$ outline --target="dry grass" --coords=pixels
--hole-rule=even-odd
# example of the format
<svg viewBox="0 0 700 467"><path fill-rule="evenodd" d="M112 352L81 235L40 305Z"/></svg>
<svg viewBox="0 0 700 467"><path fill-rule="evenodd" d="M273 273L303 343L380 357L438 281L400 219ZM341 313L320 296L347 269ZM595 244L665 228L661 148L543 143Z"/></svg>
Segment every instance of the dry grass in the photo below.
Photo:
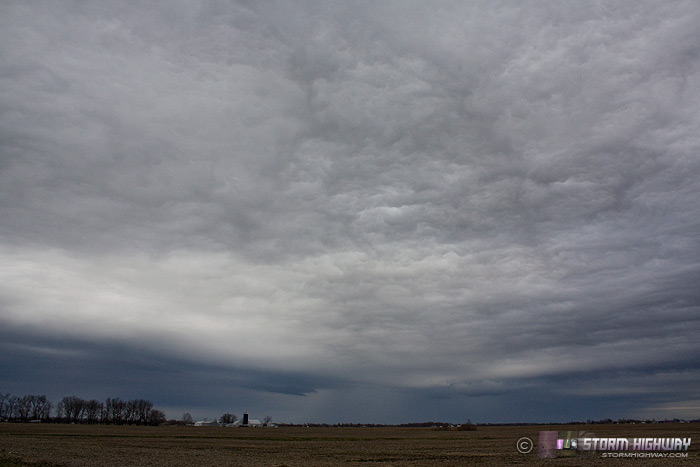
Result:
<svg viewBox="0 0 700 467"><path fill-rule="evenodd" d="M282 428L277 429L196 427L135 427L26 424L6 424L0 424L0 466L62 467L67 466L272 466L446 466L519 464L528 465L636 465L672 466L697 465L700 460L700 424L691 424L539 426L521 427L479 427L477 431L441 430L418 428ZM554 460L538 458L535 451L529 454L519 454L515 447L518 437L529 436L537 443L539 430L586 430L600 436L623 437L693 437L688 458L660 459L601 459L600 454L587 453Z"/></svg>

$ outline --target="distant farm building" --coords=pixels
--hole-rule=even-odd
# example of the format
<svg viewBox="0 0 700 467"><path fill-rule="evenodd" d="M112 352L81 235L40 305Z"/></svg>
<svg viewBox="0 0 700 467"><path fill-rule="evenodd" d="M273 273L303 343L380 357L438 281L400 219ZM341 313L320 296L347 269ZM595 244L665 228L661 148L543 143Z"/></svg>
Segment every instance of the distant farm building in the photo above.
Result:
<svg viewBox="0 0 700 467"><path fill-rule="evenodd" d="M238 421L233 424L233 426L240 427L262 427L263 423L259 420L255 419L249 419L249 417L248 413L244 413L243 415L243 419Z"/></svg>
<svg viewBox="0 0 700 467"><path fill-rule="evenodd" d="M194 426L219 426L218 422L214 421L196 421L194 424Z"/></svg>

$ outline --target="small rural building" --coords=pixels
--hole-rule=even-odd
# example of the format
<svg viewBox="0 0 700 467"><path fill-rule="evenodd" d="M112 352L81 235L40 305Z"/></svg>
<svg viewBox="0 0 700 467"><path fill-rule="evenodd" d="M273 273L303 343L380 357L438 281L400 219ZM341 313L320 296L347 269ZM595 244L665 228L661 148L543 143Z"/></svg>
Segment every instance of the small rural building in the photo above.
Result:
<svg viewBox="0 0 700 467"><path fill-rule="evenodd" d="M233 425L233 426L240 427L262 427L263 423L259 420L255 419L249 419L248 413L244 413L243 415L243 419L241 420L236 421Z"/></svg>
<svg viewBox="0 0 700 467"><path fill-rule="evenodd" d="M249 419L246 424L242 421L244 420L239 420L229 426L236 427L262 427L263 423L259 420L255 419Z"/></svg>
<svg viewBox="0 0 700 467"><path fill-rule="evenodd" d="M194 426L219 426L218 422L214 421L196 421L194 424Z"/></svg>

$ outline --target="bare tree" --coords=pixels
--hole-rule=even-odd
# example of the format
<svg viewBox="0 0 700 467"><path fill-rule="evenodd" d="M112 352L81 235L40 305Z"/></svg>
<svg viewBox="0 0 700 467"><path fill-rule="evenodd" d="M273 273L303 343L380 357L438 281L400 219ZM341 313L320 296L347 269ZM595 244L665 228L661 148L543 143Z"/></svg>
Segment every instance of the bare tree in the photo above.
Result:
<svg viewBox="0 0 700 467"><path fill-rule="evenodd" d="M103 411L102 416L102 423L105 424L111 424L113 423L112 412L112 400L111 398L107 398L104 403Z"/></svg>
<svg viewBox="0 0 700 467"><path fill-rule="evenodd" d="M147 423L148 425L157 426L166 422L166 417L165 413L157 409L153 409L149 411Z"/></svg>
<svg viewBox="0 0 700 467"><path fill-rule="evenodd" d="M44 420L48 418L50 413L51 407L51 403L45 395L40 395L38 396L33 396L31 403L30 418L34 420Z"/></svg>
<svg viewBox="0 0 700 467"><path fill-rule="evenodd" d="M139 399L136 403L137 408L138 424L143 425L148 424L150 419L150 414L153 408L152 402L143 399Z"/></svg>
<svg viewBox="0 0 700 467"><path fill-rule="evenodd" d="M45 395L26 395L20 398L16 398L16 415L20 420L25 422L31 420L40 420L49 418L51 407L51 403Z"/></svg>
<svg viewBox="0 0 700 467"><path fill-rule="evenodd" d="M82 422L83 415L85 410L85 401L77 396L72 396L62 398L63 408L65 414L67 423L78 423Z"/></svg>
<svg viewBox="0 0 700 467"><path fill-rule="evenodd" d="M111 398L107 398L103 404L102 402L102 405L99 416L100 418L100 424L108 424L110 423L109 410L108 404Z"/></svg>
<svg viewBox="0 0 700 467"><path fill-rule="evenodd" d="M194 422L194 420L192 416L187 412L185 412L182 417L182 422L187 425L195 423Z"/></svg>
<svg viewBox="0 0 700 467"><path fill-rule="evenodd" d="M53 407L53 403L51 401L47 400L43 407L41 414L41 419L47 422L50 418L51 411Z"/></svg>
<svg viewBox="0 0 700 467"><path fill-rule="evenodd" d="M15 396L10 396L7 402L7 418L12 421L18 417L19 403L19 397Z"/></svg>
<svg viewBox="0 0 700 467"><path fill-rule="evenodd" d="M223 424L231 424L236 422L238 418L235 414L230 413L226 413L221 416L221 417L219 421Z"/></svg>
<svg viewBox="0 0 700 467"><path fill-rule="evenodd" d="M112 424L119 425L124 423L125 417L125 407L126 403L117 397L112 399L108 399L110 410L110 419Z"/></svg>
<svg viewBox="0 0 700 467"><path fill-rule="evenodd" d="M63 400L61 402L60 400L56 407L56 421L59 422L63 421L63 420L65 416L65 406Z"/></svg>
<svg viewBox="0 0 700 467"><path fill-rule="evenodd" d="M272 421L272 417L268 415L269 416L265 416L263 420L263 426L266 426Z"/></svg>
<svg viewBox="0 0 700 467"><path fill-rule="evenodd" d="M135 424L138 420L138 400L130 400L126 402L126 419L128 424Z"/></svg>
<svg viewBox="0 0 700 467"><path fill-rule="evenodd" d="M16 408L16 415L20 420L24 422L28 421L31 408L33 402L34 396L29 395L25 395L17 399Z"/></svg>
<svg viewBox="0 0 700 467"><path fill-rule="evenodd" d="M103 410L103 403L94 399L85 402L85 414L87 419L87 423L91 424L95 424L100 421L100 417Z"/></svg>
<svg viewBox="0 0 700 467"><path fill-rule="evenodd" d="M0 419L9 419L9 408L11 395L8 393L0 393Z"/></svg>

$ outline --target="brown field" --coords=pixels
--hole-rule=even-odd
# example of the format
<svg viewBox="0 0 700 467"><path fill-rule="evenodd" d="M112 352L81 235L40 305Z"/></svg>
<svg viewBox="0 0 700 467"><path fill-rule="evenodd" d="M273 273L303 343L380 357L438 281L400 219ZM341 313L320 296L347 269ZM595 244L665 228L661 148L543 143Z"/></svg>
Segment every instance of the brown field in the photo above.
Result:
<svg viewBox="0 0 700 467"><path fill-rule="evenodd" d="M423 466L508 465L513 464L559 466L588 465L673 466L700 465L700 424L577 425L565 426L479 427L477 431L443 431L426 428L269 428L165 427L135 427L1 423L0 428L0 466L251 466ZM571 457L539 460L536 447L530 454L520 454L516 449L516 440L525 435L537 442L540 430L566 430L591 432L600 437L692 437L688 458L646 459L601 458L601 453L572 453Z"/></svg>

